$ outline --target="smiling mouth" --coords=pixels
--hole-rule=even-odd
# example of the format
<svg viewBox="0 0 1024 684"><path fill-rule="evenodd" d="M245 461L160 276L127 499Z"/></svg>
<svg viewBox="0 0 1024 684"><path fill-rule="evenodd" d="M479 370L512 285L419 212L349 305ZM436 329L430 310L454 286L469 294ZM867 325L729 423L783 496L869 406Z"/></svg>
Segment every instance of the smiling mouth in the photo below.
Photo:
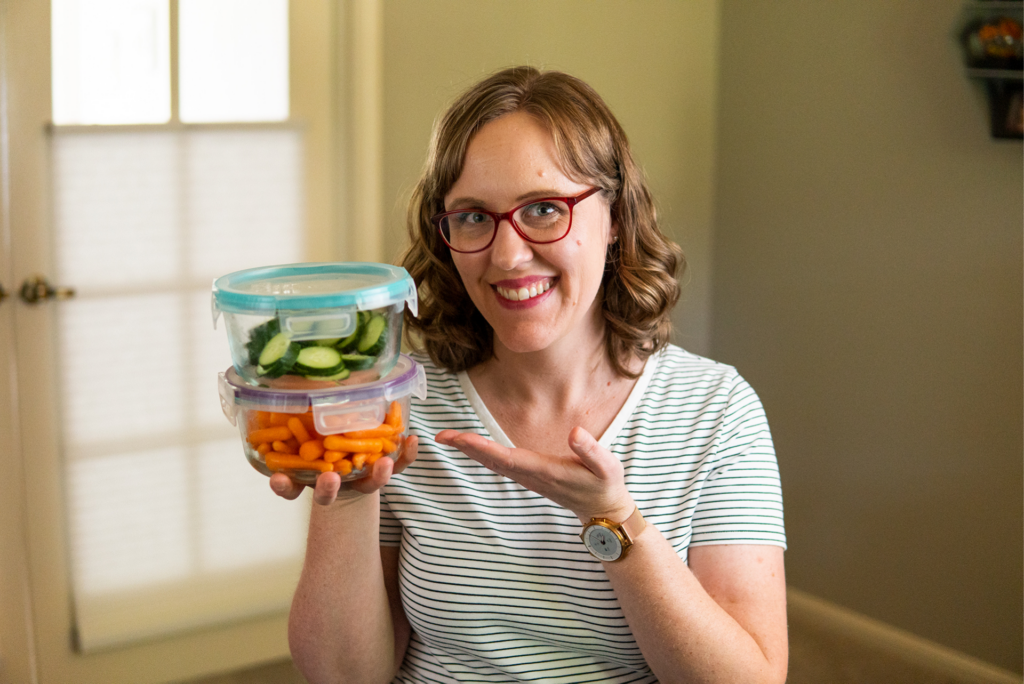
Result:
<svg viewBox="0 0 1024 684"><path fill-rule="evenodd" d="M499 286L495 286L497 293L504 298L513 301L524 301L538 296L549 290L552 284L550 280L546 280L541 282L532 284L528 287L514 288L504 288Z"/></svg>

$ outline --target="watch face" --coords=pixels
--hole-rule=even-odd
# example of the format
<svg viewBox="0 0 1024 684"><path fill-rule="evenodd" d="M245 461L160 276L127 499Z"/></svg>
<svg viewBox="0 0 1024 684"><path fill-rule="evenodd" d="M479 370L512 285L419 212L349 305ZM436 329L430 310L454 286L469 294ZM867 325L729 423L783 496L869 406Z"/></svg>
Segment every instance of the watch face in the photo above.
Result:
<svg viewBox="0 0 1024 684"><path fill-rule="evenodd" d="M622 555L622 544L613 531L599 524L595 524L586 528L583 540L590 553L602 561L615 561Z"/></svg>

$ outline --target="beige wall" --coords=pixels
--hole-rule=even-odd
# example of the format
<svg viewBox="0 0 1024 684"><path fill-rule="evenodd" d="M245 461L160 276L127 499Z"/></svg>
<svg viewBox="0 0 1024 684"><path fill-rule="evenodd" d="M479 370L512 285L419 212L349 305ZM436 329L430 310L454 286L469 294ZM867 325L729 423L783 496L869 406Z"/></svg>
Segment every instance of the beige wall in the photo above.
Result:
<svg viewBox="0 0 1024 684"><path fill-rule="evenodd" d="M953 37L963 1L830 3L723 0L712 355L739 367L763 398L776 441L784 487L789 543L786 568L792 585L1021 673L1022 653L1022 160L1021 143L989 139L982 92L965 78Z"/></svg>
<svg viewBox="0 0 1024 684"><path fill-rule="evenodd" d="M385 258L395 259L405 243L405 204L422 167L432 122L445 103L487 73L516 63L567 71L588 81L606 99L630 137L637 159L646 168L665 229L684 247L690 266L683 306L677 308L677 341L695 351L705 352L709 335L709 300L716 51L718 0L700 2L593 0L507 0L499 3L474 0L389 0L384 3L384 187L386 227Z"/></svg>

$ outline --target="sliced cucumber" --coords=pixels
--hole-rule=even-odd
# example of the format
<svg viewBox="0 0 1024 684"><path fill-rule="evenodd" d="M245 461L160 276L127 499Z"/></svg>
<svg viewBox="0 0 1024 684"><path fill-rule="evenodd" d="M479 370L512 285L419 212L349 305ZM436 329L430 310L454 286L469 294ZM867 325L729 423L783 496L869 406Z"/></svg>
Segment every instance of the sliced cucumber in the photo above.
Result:
<svg viewBox="0 0 1024 684"><path fill-rule="evenodd" d="M314 344L318 346L333 347L339 343L342 338L327 338L323 339L314 340Z"/></svg>
<svg viewBox="0 0 1024 684"><path fill-rule="evenodd" d="M356 349L362 354L375 355L380 353L383 349L386 338L387 321L381 314L373 314L367 322Z"/></svg>
<svg viewBox="0 0 1024 684"><path fill-rule="evenodd" d="M304 347L299 353L293 368L294 372L309 376L329 376L334 375L346 369L346 365L342 359L341 353L333 347L314 346Z"/></svg>
<svg viewBox="0 0 1024 684"><path fill-rule="evenodd" d="M369 312L363 311L359 311L355 313L356 319L356 326L352 333L340 341L336 346L343 351L354 351L365 327L366 323L370 316Z"/></svg>
<svg viewBox="0 0 1024 684"><path fill-rule="evenodd" d="M346 368L338 373L329 376L305 375L306 379L316 381L334 381L343 380L349 377L350 373L350 369Z"/></svg>
<svg viewBox="0 0 1024 684"><path fill-rule="evenodd" d="M259 355L257 372L261 375L276 378L289 372L295 364L302 348L300 344L292 341L288 333L278 333L267 342Z"/></svg>
<svg viewBox="0 0 1024 684"><path fill-rule="evenodd" d="M256 366L259 362L259 358L262 351L268 342L280 332L280 323L278 319L274 318L250 330L248 341L245 346L247 351L249 363Z"/></svg>
<svg viewBox="0 0 1024 684"><path fill-rule="evenodd" d="M352 370L365 370L373 367L378 359L374 356L359 354L342 354L341 357L344 362L346 367Z"/></svg>
<svg viewBox="0 0 1024 684"><path fill-rule="evenodd" d="M360 336L362 326L357 325L356 330L354 331L348 336L338 342L336 346L338 349L345 350L354 349L355 346Z"/></svg>

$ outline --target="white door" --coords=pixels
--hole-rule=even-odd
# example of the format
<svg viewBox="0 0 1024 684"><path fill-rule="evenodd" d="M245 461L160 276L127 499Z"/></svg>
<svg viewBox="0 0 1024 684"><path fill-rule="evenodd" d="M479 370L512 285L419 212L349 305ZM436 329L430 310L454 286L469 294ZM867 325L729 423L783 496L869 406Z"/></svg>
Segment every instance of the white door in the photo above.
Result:
<svg viewBox="0 0 1024 684"><path fill-rule="evenodd" d="M231 267L231 258L216 258L236 240L254 236L236 227L248 204L233 205L212 191L226 177L258 184L268 176L246 176L261 160L223 165L258 147L260 135L287 149L290 140L301 139L301 235L280 248L281 255L300 244L300 260L345 259L332 214L335 131L334 35L341 22L333 2L305 0L290 6L291 117L281 124L136 126L124 130L51 126L51 10L45 0L4 0L0 7L4 27L0 103L4 110L0 238L0 281L10 296L0 301L0 482L0 682L139 684L180 680L287 656L284 607L273 602L295 566L288 559L236 561L224 555L225 539L252 533L252 526L232 528L231 517L255 501L236 485L248 473L241 453L225 456L236 435L199 408L217 404L213 379L208 399L202 389L206 370L180 371L174 363L218 354L195 320L211 270ZM75 297L24 302L15 290L38 274L55 288L74 288ZM165 180L150 184L151 196L121 195L108 181L122 176L129 185L143 177ZM262 604L239 587L260 579L261 570L271 599ZM128 211L97 227L96 201ZM292 507L267 523L303 532ZM237 229L218 247L216 229L228 223ZM125 246L121 253L96 241L102 235ZM124 558L95 549L94 542L127 553ZM271 187L256 191L253 202L281 185L270 178ZM276 239L272 229L257 236L264 246ZM172 0L168 13L173 24L182 8ZM257 249L249 257L279 262ZM265 490L267 508L282 504ZM251 515L267 515L261 499ZM166 555L176 543L185 555ZM258 535L245 547L259 547Z"/></svg>

